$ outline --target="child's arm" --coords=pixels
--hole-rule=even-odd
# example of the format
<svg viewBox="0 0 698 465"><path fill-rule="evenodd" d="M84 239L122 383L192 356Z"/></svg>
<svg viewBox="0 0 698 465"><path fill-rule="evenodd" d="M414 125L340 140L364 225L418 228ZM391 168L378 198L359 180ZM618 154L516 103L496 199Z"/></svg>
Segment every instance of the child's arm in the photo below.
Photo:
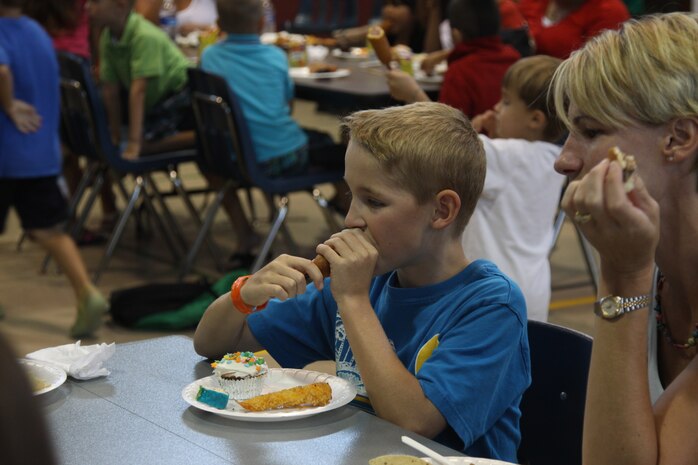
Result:
<svg viewBox="0 0 698 465"><path fill-rule="evenodd" d="M145 98L147 82L146 78L137 78L132 81L129 91L129 120L128 139L127 146L122 155L125 159L134 159L138 158L141 148L143 130L145 107Z"/></svg>
<svg viewBox="0 0 698 465"><path fill-rule="evenodd" d="M10 68L6 65L0 65L0 107L8 116L20 132L27 133L35 132L41 127L41 117L33 106L23 101L13 98L13 77Z"/></svg>
<svg viewBox="0 0 698 465"><path fill-rule="evenodd" d="M118 146L120 144L121 124L121 106L119 94L119 85L115 83L107 82L102 83L102 94L104 103L106 109L112 143Z"/></svg>
<svg viewBox="0 0 698 465"><path fill-rule="evenodd" d="M197 327L194 339L194 345L196 352L209 358L216 358L226 353L241 350L257 351L263 348L246 325L246 316L233 306L230 293L226 293L209 306ZM286 255L281 255L250 277L241 288L240 296L245 304L252 307L263 305L273 297L284 301L306 291L306 275L310 277L320 290L323 285L323 278L319 268L308 259Z"/></svg>
<svg viewBox="0 0 698 465"><path fill-rule="evenodd" d="M417 379L401 362L386 335L369 299L369 288L379 253L366 233L358 229L350 229L336 234L316 249L330 262L332 278L330 282L333 296L336 302L359 370L372 405L378 416L409 430L427 437L434 437L446 427L446 421L440 412L425 395Z"/></svg>
<svg viewBox="0 0 698 465"><path fill-rule="evenodd" d="M387 81L390 93L391 96L397 100L402 101L406 103L423 102L431 101L427 94L423 91L415 79L404 71L397 69L393 69L386 72Z"/></svg>

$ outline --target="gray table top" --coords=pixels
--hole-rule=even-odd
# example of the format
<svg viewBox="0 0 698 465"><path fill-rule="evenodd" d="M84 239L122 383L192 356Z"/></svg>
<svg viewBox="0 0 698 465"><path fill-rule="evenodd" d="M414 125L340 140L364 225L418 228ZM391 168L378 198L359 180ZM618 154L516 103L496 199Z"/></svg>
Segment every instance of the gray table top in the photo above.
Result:
<svg viewBox="0 0 698 465"><path fill-rule="evenodd" d="M387 454L413 454L417 453L401 443L400 435L408 434L444 455L462 455L456 451L406 431L392 424L349 405L310 417L291 421L266 423L244 422L226 418L192 407L181 398L181 390L194 380L210 375L210 365L194 352L191 339L183 336L170 336L118 345L114 356L107 363L110 376L87 381L69 380L59 388L41 397L60 460L64 464L149 464L366 464L371 457Z"/></svg>
<svg viewBox="0 0 698 465"><path fill-rule="evenodd" d="M342 60L330 56L325 62L350 70L351 74L345 77L330 79L315 79L295 78L295 97L302 99L317 101L323 109L342 114L361 109L379 108L400 103L391 98L385 76L385 69L382 65L366 67L367 61ZM433 100L437 99L440 84L424 83L421 86Z"/></svg>

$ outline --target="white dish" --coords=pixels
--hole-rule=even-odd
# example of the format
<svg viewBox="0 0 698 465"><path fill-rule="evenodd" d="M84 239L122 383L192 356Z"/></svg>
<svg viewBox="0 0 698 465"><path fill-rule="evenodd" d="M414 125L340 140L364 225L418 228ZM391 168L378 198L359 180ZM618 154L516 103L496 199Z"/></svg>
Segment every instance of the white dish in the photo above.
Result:
<svg viewBox="0 0 698 465"><path fill-rule="evenodd" d="M349 76L351 72L349 69L340 68L333 72L319 73L311 73L308 67L294 67L289 69L289 73L292 78L313 79L328 79L344 77Z"/></svg>
<svg viewBox="0 0 698 465"><path fill-rule="evenodd" d="M367 52L365 48L357 47L353 47L348 51L344 51L340 49L333 49L331 53L333 57L340 59L347 60L366 60L373 55Z"/></svg>
<svg viewBox="0 0 698 465"><path fill-rule="evenodd" d="M416 81L423 83L430 83L437 84L442 83L444 78L442 74L436 74L428 75L420 69L414 69L414 76Z"/></svg>
<svg viewBox="0 0 698 465"><path fill-rule="evenodd" d="M20 359L19 362L27 371L29 375L37 380L46 384L41 390L34 391L34 395L40 395L51 391L59 387L66 381L67 377L66 372L59 368L44 362L26 359Z"/></svg>
<svg viewBox="0 0 698 465"><path fill-rule="evenodd" d="M505 462L497 460L484 458L462 457L452 457L445 457L449 464L458 465L517 465L509 462ZM422 457L421 459L431 464L435 463L429 458L427 457Z"/></svg>
<svg viewBox="0 0 698 465"><path fill-rule="evenodd" d="M356 396L356 388L344 379L324 373L306 370L271 368L265 384L263 394L301 385L319 382L327 382L332 390L332 398L329 404L321 407L311 407L258 412L250 412L238 405L234 400L230 400L226 409L218 409L197 401L196 396L200 386L207 388L219 388L218 383L214 375L202 378L190 384L183 389L182 396L185 401L195 407L224 417L242 421L261 422L272 422L293 420L307 417L338 408L347 404Z"/></svg>

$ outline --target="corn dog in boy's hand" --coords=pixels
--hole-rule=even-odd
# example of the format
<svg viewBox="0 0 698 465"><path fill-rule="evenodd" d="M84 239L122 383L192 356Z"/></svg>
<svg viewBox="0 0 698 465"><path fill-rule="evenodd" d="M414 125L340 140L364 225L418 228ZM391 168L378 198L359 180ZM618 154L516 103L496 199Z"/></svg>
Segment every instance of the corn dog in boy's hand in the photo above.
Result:
<svg viewBox="0 0 698 465"><path fill-rule="evenodd" d="M329 262L325 258L325 257L321 255L317 255L311 262L316 265L320 270L322 272L323 278L329 277L331 271Z"/></svg>
<svg viewBox="0 0 698 465"><path fill-rule="evenodd" d="M379 26L372 26L367 33L367 39L371 44L379 61L385 65L389 69L391 69L392 54L391 49L384 30Z"/></svg>

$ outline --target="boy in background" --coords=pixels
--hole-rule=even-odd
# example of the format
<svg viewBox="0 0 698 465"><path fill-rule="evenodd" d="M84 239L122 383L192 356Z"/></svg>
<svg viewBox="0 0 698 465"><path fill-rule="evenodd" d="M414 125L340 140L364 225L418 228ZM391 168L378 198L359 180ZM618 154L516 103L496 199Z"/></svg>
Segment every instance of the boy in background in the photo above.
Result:
<svg viewBox="0 0 698 465"><path fill-rule="evenodd" d="M439 103L419 103L407 106L356 112L345 121L350 137L345 160L345 178L353 196L344 229L316 248L329 262L332 276L324 280L319 268L306 258L282 255L251 276L236 281L230 293L218 299L208 308L195 333L195 350L205 357L217 357L229 351L267 349L283 367L301 367L315 360L335 359L338 374L356 386L360 397L370 403L377 415L402 427L441 441L470 455L515 461L519 438L520 398L531 381L524 300L517 286L487 260L470 261L463 253L460 238L481 193L485 174L485 157L477 135L461 112ZM313 282L306 286L306 274Z"/></svg>
<svg viewBox="0 0 698 465"><path fill-rule="evenodd" d="M497 3L493 0L452 0L448 7L448 16L455 46L448 56L448 68L439 95L439 101L458 109L471 118L492 108L501 96L500 82L507 69L520 58L520 54L512 47L503 43L499 35L500 21ZM421 88L410 83L411 76L397 69L387 71L387 79L391 95L396 99L407 103L431 100Z"/></svg>
<svg viewBox="0 0 698 465"><path fill-rule="evenodd" d="M467 256L473 258L485 258L492 261L519 285L526 300L529 319L547 321L551 291L551 276L549 258L553 237L553 223L565 177L554 171L554 163L560 153L565 130L547 96L551 80L561 60L543 54L518 60L507 72L502 82L502 98L492 110L473 119L473 126L479 131L486 129L491 138L481 134L487 158L487 173L483 192L469 224L463 235L463 246Z"/></svg>
<svg viewBox="0 0 698 465"><path fill-rule="evenodd" d="M291 116L291 102L293 98L293 82L289 75L287 55L278 47L260 43L260 34L264 25L262 0L217 0L219 28L227 34L224 40L205 49L202 55L200 65L203 70L223 77L239 99L243 113L247 122L258 161L269 176L281 176L290 172L303 170L311 162L327 166L342 166L345 146L334 144L330 136L321 132L302 129ZM236 192L230 189L224 199L224 205L232 221L238 241L238 250L232 259L239 259L239 266L250 266L255 256L248 252L260 241L245 215ZM336 201L344 200L346 189L342 183L334 186L337 190ZM215 179L215 174L207 173L208 180L214 186L222 182Z"/></svg>
<svg viewBox="0 0 698 465"><path fill-rule="evenodd" d="M103 27L99 42L99 73L113 142L120 145L121 139L121 107L120 86L128 92L128 123L127 144L122 153L123 158L135 159L141 154L194 147L193 119L191 113L186 70L191 64L167 34L132 10L134 0L91 0L88 4L88 11L94 27Z"/></svg>
<svg viewBox="0 0 698 465"><path fill-rule="evenodd" d="M59 99L58 66L51 39L37 23L21 14L22 0L0 0L0 231L2 231L10 208L14 207L28 236L47 250L65 273L72 286L78 302L77 318L70 332L72 337L78 338L92 335L99 326L108 304L91 282L79 252L72 238L64 232L63 224L67 219L67 202L59 183L61 168L61 157L58 132L59 120Z"/></svg>
<svg viewBox="0 0 698 465"><path fill-rule="evenodd" d="M547 98L548 87L560 60L549 56L539 55L518 60L507 72L501 84L502 97L495 107L473 118L473 125L477 131L489 134L492 138L481 135L487 158L487 174L484 190L469 226L462 237L467 257L492 260L521 287L527 303L529 319L547 321L551 291L549 253L552 246L554 216L558 208L564 177L555 172L553 164L560 152L565 131ZM392 70L391 75L399 82L403 92L421 92L419 85L412 77L400 70Z"/></svg>

